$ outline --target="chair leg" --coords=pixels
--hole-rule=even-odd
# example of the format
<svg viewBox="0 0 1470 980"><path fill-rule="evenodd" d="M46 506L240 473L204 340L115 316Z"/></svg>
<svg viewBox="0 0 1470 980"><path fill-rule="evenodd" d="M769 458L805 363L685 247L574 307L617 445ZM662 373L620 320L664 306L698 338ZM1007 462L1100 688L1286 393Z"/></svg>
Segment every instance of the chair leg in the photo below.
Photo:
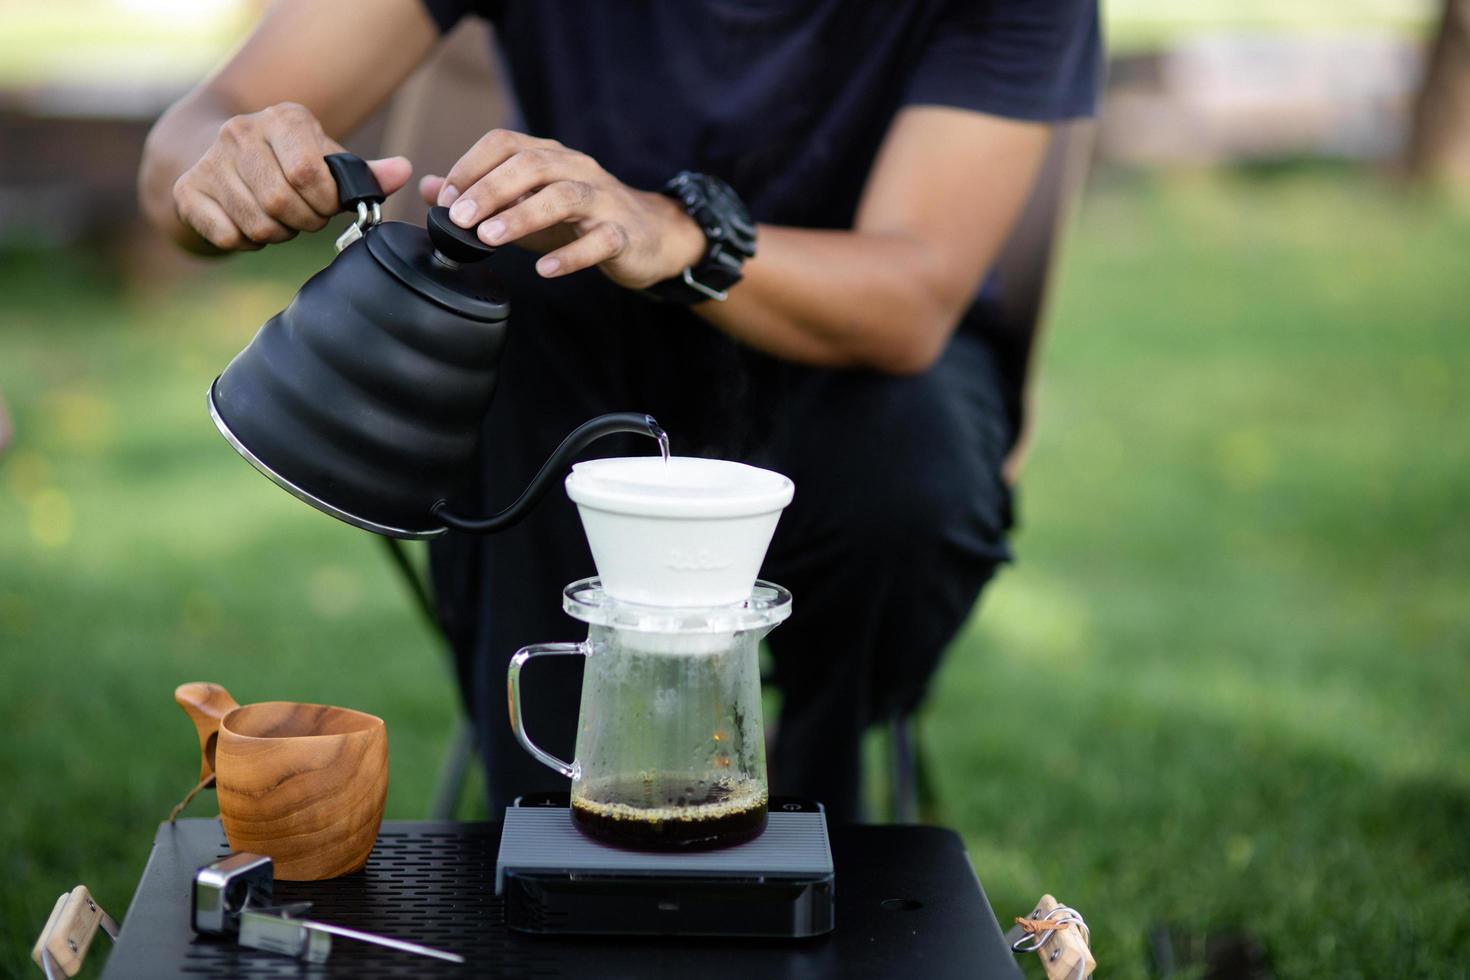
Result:
<svg viewBox="0 0 1470 980"><path fill-rule="evenodd" d="M889 816L891 821L897 823L916 823L918 819L918 757L915 739L913 714L901 711L894 713L889 722L890 762L890 801Z"/></svg>
<svg viewBox="0 0 1470 980"><path fill-rule="evenodd" d="M454 820L462 794L469 766L473 760L475 735L473 726L466 718L461 718L451 738L450 743L436 779L428 820Z"/></svg>
<svg viewBox="0 0 1470 980"><path fill-rule="evenodd" d="M919 727L914 727L914 738L917 813L919 820L928 823L945 824L946 820L941 812L941 803L935 781L931 755L926 749L926 742Z"/></svg>
<svg viewBox="0 0 1470 980"><path fill-rule="evenodd" d="M437 776L428 818L434 820L452 820L457 810L474 752L474 728L467 718L460 716ZM429 586L411 561L402 541L380 536L390 561L409 594L425 626L436 636L443 637Z"/></svg>
<svg viewBox="0 0 1470 980"><path fill-rule="evenodd" d="M0 455L4 454L10 443L14 431L3 397L0 397Z"/></svg>

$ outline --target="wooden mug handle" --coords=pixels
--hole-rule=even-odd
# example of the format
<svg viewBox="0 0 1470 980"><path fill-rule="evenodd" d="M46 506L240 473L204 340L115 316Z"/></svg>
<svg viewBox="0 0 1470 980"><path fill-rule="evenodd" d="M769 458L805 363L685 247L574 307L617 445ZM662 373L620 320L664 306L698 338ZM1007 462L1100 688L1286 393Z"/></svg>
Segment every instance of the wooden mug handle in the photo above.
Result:
<svg viewBox="0 0 1470 980"><path fill-rule="evenodd" d="M174 692L174 699L195 724L200 744L201 760L200 783L214 775L215 754L220 725L225 716L239 706L223 686L208 682L193 682L180 685Z"/></svg>

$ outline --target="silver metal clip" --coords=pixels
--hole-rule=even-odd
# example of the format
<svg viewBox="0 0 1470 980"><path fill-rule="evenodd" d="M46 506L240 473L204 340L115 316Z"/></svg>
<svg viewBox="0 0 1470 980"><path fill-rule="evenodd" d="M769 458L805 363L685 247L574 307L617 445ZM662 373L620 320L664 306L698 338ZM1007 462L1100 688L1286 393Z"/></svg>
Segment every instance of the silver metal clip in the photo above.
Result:
<svg viewBox="0 0 1470 980"><path fill-rule="evenodd" d="M382 222L381 203L375 202L357 201L357 217L355 222L347 227L336 240L335 245L336 251L340 253L363 236L367 230Z"/></svg>

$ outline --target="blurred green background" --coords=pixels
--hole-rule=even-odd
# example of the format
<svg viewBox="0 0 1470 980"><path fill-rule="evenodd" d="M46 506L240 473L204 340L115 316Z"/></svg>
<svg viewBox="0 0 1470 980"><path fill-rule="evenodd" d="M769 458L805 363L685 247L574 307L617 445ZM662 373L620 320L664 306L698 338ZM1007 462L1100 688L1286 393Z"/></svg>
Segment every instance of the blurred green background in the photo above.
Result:
<svg viewBox="0 0 1470 980"><path fill-rule="evenodd" d="M931 817L960 830L1000 918L1024 913L1047 890L1084 911L1104 977L1150 976L1149 934L1162 924L1186 939L1242 932L1262 943L1279 977L1470 976L1470 560L1470 397L1470 212L1451 195L1405 186L1372 162L1257 161L1098 168L1068 240L1043 366L1036 443L1022 486L1018 562L999 578L951 654L921 725L937 798ZM371 537L321 517L254 475L216 435L203 407L207 382L331 252L327 234L219 265L191 264L139 276L133 246L47 248L22 242L0 250L0 389L14 416L16 439L0 463L0 975L31 976L28 952L58 892L84 881L116 916L124 913L157 824L197 775L197 743L170 693L182 680L216 680L242 700L287 698L347 704L385 717L391 737L390 819L421 817L455 717L455 694L437 642L419 623ZM1116 34L1144 48L1177 31L1159 5L1118 3ZM1358 3L1334 12L1396 33L1424 29L1412 5ZM1274 4L1238 11L1271 23ZM191 811L213 813L208 794Z"/></svg>

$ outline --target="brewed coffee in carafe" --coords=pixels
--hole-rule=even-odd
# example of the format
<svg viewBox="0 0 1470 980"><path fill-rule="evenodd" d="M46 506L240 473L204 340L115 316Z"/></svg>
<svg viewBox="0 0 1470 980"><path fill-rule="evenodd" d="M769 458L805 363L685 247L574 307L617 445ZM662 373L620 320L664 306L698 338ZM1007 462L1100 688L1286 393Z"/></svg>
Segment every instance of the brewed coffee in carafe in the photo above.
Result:
<svg viewBox="0 0 1470 980"><path fill-rule="evenodd" d="M586 663L576 756L581 766L571 788L572 814L579 826L597 838L632 847L680 848L729 844L757 836L765 826L768 799L757 656L760 630L728 634L641 633L633 629L595 626L588 637L595 650Z"/></svg>

